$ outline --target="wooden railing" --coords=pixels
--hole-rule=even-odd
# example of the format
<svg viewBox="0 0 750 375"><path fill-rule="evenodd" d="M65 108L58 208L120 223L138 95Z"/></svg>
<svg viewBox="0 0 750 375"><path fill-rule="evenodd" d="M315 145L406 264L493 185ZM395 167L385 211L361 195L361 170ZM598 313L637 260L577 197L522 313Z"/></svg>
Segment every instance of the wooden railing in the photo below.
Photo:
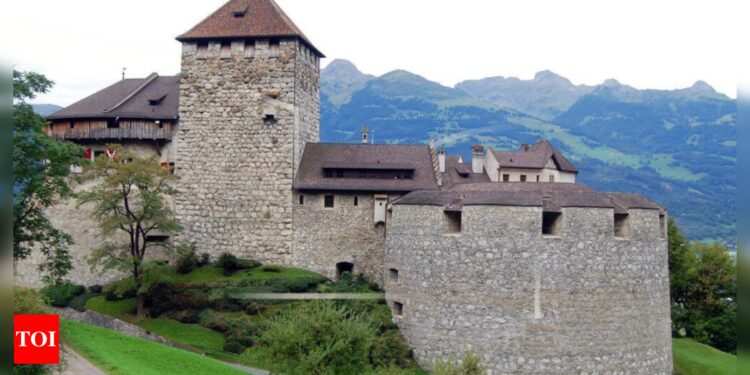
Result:
<svg viewBox="0 0 750 375"><path fill-rule="evenodd" d="M71 121L59 122L53 123L47 127L47 133L52 136L58 139L83 140L112 139L138 139L171 140L173 133L173 126L171 122L163 121L158 125L152 120L120 120L114 128L111 123L109 128L106 120L86 120L84 121L73 121L71 126Z"/></svg>

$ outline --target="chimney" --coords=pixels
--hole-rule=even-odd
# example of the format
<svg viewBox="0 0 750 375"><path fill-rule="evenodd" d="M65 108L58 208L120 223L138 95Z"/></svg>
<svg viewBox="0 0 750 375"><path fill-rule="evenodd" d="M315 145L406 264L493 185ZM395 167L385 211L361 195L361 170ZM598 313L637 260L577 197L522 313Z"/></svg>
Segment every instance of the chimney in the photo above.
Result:
<svg viewBox="0 0 750 375"><path fill-rule="evenodd" d="M473 173L478 174L482 174L484 169L483 161L484 157L484 148L481 144L476 144L472 146L472 169Z"/></svg>
<svg viewBox="0 0 750 375"><path fill-rule="evenodd" d="M446 165L446 160L445 149L442 145L438 153L438 155L439 169L440 173L445 173Z"/></svg>
<svg viewBox="0 0 750 375"><path fill-rule="evenodd" d="M368 144L368 131L367 126L365 123L362 128L362 139L361 143L364 144Z"/></svg>
<svg viewBox="0 0 750 375"><path fill-rule="evenodd" d="M528 144L525 143L521 145L521 149L523 152L527 152L529 149L529 144Z"/></svg>

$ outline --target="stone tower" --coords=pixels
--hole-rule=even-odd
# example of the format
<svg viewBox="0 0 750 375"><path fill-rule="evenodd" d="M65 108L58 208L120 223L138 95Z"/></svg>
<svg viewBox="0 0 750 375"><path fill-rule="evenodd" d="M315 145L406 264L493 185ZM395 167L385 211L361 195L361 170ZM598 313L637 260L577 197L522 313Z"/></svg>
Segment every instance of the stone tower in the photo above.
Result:
<svg viewBox="0 0 750 375"><path fill-rule="evenodd" d="M179 183L181 193L175 200L176 214L185 230L177 241L195 243L199 252L208 252L215 256L223 252L275 263L288 263L292 248L292 183L305 143L319 141L319 61L322 55L273 0L231 0L193 28L176 39L182 43L182 60L179 112L180 124L175 140L177 150L176 173L182 177Z"/></svg>

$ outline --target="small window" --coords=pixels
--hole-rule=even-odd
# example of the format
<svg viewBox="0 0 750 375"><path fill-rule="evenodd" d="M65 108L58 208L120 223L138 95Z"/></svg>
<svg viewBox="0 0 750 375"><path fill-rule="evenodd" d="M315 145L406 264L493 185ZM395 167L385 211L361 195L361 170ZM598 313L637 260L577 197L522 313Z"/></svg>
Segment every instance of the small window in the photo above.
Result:
<svg viewBox="0 0 750 375"><path fill-rule="evenodd" d="M444 211L444 234L456 234L461 232L461 217L462 211Z"/></svg>
<svg viewBox="0 0 750 375"><path fill-rule="evenodd" d="M270 57L279 57L280 55L280 44L278 40L272 40L269 45L269 53Z"/></svg>
<svg viewBox="0 0 750 375"><path fill-rule="evenodd" d="M114 119L108 119L107 122L107 128L111 129L115 129L119 128L119 122Z"/></svg>
<svg viewBox="0 0 750 375"><path fill-rule="evenodd" d="M628 222L628 214L614 214L614 236L618 238L627 238L629 233Z"/></svg>
<svg viewBox="0 0 750 375"><path fill-rule="evenodd" d="M509 182L510 178L510 175L508 174L503 174L502 177L503 182Z"/></svg>
<svg viewBox="0 0 750 375"><path fill-rule="evenodd" d="M393 268L389 269L389 281L394 283L398 283L399 279L399 271L396 269Z"/></svg>
<svg viewBox="0 0 750 375"><path fill-rule="evenodd" d="M299 195L299 205L304 205L304 195Z"/></svg>
<svg viewBox="0 0 750 375"><path fill-rule="evenodd" d="M555 177L554 175L550 175L549 178L549 182L555 182Z"/></svg>
<svg viewBox="0 0 750 375"><path fill-rule="evenodd" d="M354 196L353 200L353 204L354 206L358 206L358 196Z"/></svg>
<svg viewBox="0 0 750 375"><path fill-rule="evenodd" d="M166 235L147 235L146 238L146 242L149 243L165 243L169 240L170 236Z"/></svg>
<svg viewBox="0 0 750 375"><path fill-rule="evenodd" d="M540 176L538 175L536 175L536 182L540 182Z"/></svg>
<svg viewBox="0 0 750 375"><path fill-rule="evenodd" d="M392 314L395 316L401 317L403 314L403 304L399 302L393 302L392 310Z"/></svg>
<svg viewBox="0 0 750 375"><path fill-rule="evenodd" d="M560 229L561 225L561 218L562 214L557 212L543 212L542 229L542 234L552 236L559 236L561 231Z"/></svg>
<svg viewBox="0 0 750 375"><path fill-rule="evenodd" d="M220 54L220 58L225 59L230 58L231 56L231 44L228 42L222 42L221 45Z"/></svg>
<svg viewBox="0 0 750 375"><path fill-rule="evenodd" d="M247 41L245 42L244 53L244 57L247 58L254 58L256 49L254 41Z"/></svg>
<svg viewBox="0 0 750 375"><path fill-rule="evenodd" d="M265 125L273 125L277 123L277 121L274 115L272 114L266 114L263 120Z"/></svg>
<svg viewBox="0 0 750 375"><path fill-rule="evenodd" d="M520 181L522 182L526 182L527 180L527 176L525 175L520 175Z"/></svg>
<svg viewBox="0 0 750 375"><path fill-rule="evenodd" d="M208 55L208 44L204 42L205 43L199 43L197 46L197 50L196 57L200 59L205 59Z"/></svg>
<svg viewBox="0 0 750 375"><path fill-rule="evenodd" d="M324 198L324 207L327 208L334 208L334 195L325 195Z"/></svg>
<svg viewBox="0 0 750 375"><path fill-rule="evenodd" d="M667 239L668 225L667 219L665 214L660 214L659 218L660 224L660 235L662 239Z"/></svg>
<svg viewBox="0 0 750 375"><path fill-rule="evenodd" d="M75 125L76 124L72 121L70 121L69 124L70 129L74 129Z"/></svg>

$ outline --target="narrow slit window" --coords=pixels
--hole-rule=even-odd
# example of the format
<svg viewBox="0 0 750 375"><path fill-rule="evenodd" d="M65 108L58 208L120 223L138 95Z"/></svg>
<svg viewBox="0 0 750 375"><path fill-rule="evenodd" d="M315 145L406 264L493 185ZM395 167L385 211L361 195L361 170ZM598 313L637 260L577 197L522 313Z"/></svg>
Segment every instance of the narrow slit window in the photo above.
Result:
<svg viewBox="0 0 750 375"><path fill-rule="evenodd" d="M549 182L555 182L555 178L554 175L550 175L549 178Z"/></svg>
<svg viewBox="0 0 750 375"><path fill-rule="evenodd" d="M69 124L70 129L74 129L75 125L73 124L76 124L72 121L70 121Z"/></svg>
<svg viewBox="0 0 750 375"><path fill-rule="evenodd" d="M221 44L220 53L220 58L225 59L227 59L231 57L231 44L228 42L224 42Z"/></svg>
<svg viewBox="0 0 750 375"><path fill-rule="evenodd" d="M627 238L629 233L628 222L628 214L614 214L614 236L618 238Z"/></svg>
<svg viewBox="0 0 750 375"><path fill-rule="evenodd" d="M403 314L403 304L399 302L394 302L392 308L392 312L394 316L396 316L401 317Z"/></svg>
<svg viewBox="0 0 750 375"><path fill-rule="evenodd" d="M399 279L399 271L396 269L393 268L389 269L389 281L394 283L398 283Z"/></svg>
<svg viewBox="0 0 750 375"><path fill-rule="evenodd" d="M558 212L543 212L542 229L542 234L550 236L559 236L561 231L561 220L562 214Z"/></svg>
<svg viewBox="0 0 750 375"><path fill-rule="evenodd" d="M255 57L255 51L256 49L254 41L247 41L246 43L245 41L244 53L244 57L250 59Z"/></svg>
<svg viewBox="0 0 750 375"><path fill-rule="evenodd" d="M325 195L324 198L324 208L330 208L330 209L334 208L334 195Z"/></svg>
<svg viewBox="0 0 750 375"><path fill-rule="evenodd" d="M540 176L538 175L536 175L536 182L540 182Z"/></svg>
<svg viewBox="0 0 750 375"><path fill-rule="evenodd" d="M299 205L304 205L304 195L299 195Z"/></svg>
<svg viewBox="0 0 750 375"><path fill-rule="evenodd" d="M200 59L205 59L208 55L208 44L206 43L198 43L197 48L196 57Z"/></svg>
<svg viewBox="0 0 750 375"><path fill-rule="evenodd" d="M456 234L461 233L462 225L461 211L444 211L444 234Z"/></svg>
<svg viewBox="0 0 750 375"><path fill-rule="evenodd" d="M354 206L358 206L358 196L354 196L353 200L353 204Z"/></svg>
<svg viewBox="0 0 750 375"><path fill-rule="evenodd" d="M269 53L270 57L279 57L280 55L280 42L277 40L272 40L269 44Z"/></svg>

